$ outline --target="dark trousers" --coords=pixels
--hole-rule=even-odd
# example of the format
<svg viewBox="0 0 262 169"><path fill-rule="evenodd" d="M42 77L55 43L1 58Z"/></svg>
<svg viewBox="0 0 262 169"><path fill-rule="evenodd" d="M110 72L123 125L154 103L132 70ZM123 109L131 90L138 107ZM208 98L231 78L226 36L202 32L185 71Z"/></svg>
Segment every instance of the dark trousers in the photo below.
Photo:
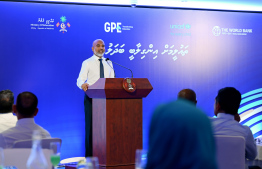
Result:
<svg viewBox="0 0 262 169"><path fill-rule="evenodd" d="M85 93L84 101L85 117L85 145L86 149L85 154L86 157L91 156L92 156L92 98L89 98Z"/></svg>

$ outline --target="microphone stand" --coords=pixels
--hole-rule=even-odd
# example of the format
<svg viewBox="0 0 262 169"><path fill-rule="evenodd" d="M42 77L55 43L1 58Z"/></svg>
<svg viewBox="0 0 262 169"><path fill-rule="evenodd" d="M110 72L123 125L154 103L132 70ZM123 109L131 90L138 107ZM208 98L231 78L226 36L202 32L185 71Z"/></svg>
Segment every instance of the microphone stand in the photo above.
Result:
<svg viewBox="0 0 262 169"><path fill-rule="evenodd" d="M112 61L108 58L106 58L106 61L110 60L111 62L120 66L124 68L129 70L131 72L132 76L133 79L133 74L132 70L117 63Z"/></svg>

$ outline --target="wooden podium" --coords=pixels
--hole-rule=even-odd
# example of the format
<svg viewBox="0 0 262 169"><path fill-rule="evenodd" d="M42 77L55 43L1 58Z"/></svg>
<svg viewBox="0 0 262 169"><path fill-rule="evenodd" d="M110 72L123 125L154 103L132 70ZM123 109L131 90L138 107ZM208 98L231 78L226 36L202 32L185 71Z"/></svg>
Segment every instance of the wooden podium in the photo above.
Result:
<svg viewBox="0 0 262 169"><path fill-rule="evenodd" d="M153 88L147 78L133 78L132 80L136 85L136 91L132 93L125 91L122 83L124 78L100 78L96 83L90 86L86 93L89 97L93 99L92 103L93 107L92 113L93 135L93 156L98 157L100 168L119 169L135 169L135 153L136 149L142 149L142 98L147 96Z"/></svg>

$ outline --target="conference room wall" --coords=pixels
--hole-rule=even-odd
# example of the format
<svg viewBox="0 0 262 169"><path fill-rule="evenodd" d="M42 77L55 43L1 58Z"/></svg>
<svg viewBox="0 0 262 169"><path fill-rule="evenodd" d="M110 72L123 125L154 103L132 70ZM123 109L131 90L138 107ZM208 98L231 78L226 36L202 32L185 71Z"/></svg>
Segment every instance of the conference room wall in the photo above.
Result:
<svg viewBox="0 0 262 169"><path fill-rule="evenodd" d="M197 106L205 111L208 116L213 116L214 99L219 89L226 86L236 87L242 94L261 88L261 57L262 51L260 44L262 37L262 13L213 11L195 10L138 8L65 4L14 2L0 1L0 45L1 67L0 90L9 89L14 92L16 97L22 91L31 91L39 97L39 113L36 118L36 122L48 130L53 137L59 137L63 139L62 154L62 159L74 156L84 156L84 111L83 103L84 93L75 84L83 61L92 55L91 49L93 40L100 38L106 42L106 56L113 61L132 69L135 78L148 78L154 89L143 101L143 147L147 149L148 139L148 128L153 110L159 104L176 99L177 93L184 88L191 88L196 91L198 102ZM123 78L132 76L129 71L114 64L116 77ZM251 109L261 108L261 96L244 104L259 101ZM261 111L245 120L245 122L261 116ZM257 126L262 119L258 119L250 125ZM67 30L61 30L62 18ZM254 135L259 136L261 131L256 128ZM112 29L116 24L120 25L118 29Z"/></svg>

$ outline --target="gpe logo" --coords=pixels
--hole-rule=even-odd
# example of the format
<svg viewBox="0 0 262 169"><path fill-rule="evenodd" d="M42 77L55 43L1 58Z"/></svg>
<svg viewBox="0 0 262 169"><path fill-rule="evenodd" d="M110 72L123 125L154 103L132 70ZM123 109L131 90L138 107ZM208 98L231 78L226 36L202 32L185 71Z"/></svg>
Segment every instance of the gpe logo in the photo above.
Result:
<svg viewBox="0 0 262 169"><path fill-rule="evenodd" d="M112 34L115 28L117 31L117 33L121 33L121 26L120 28L121 22L115 22L117 23L113 22L109 23L110 22L106 22L104 25L104 28L105 32L110 32L110 30Z"/></svg>

